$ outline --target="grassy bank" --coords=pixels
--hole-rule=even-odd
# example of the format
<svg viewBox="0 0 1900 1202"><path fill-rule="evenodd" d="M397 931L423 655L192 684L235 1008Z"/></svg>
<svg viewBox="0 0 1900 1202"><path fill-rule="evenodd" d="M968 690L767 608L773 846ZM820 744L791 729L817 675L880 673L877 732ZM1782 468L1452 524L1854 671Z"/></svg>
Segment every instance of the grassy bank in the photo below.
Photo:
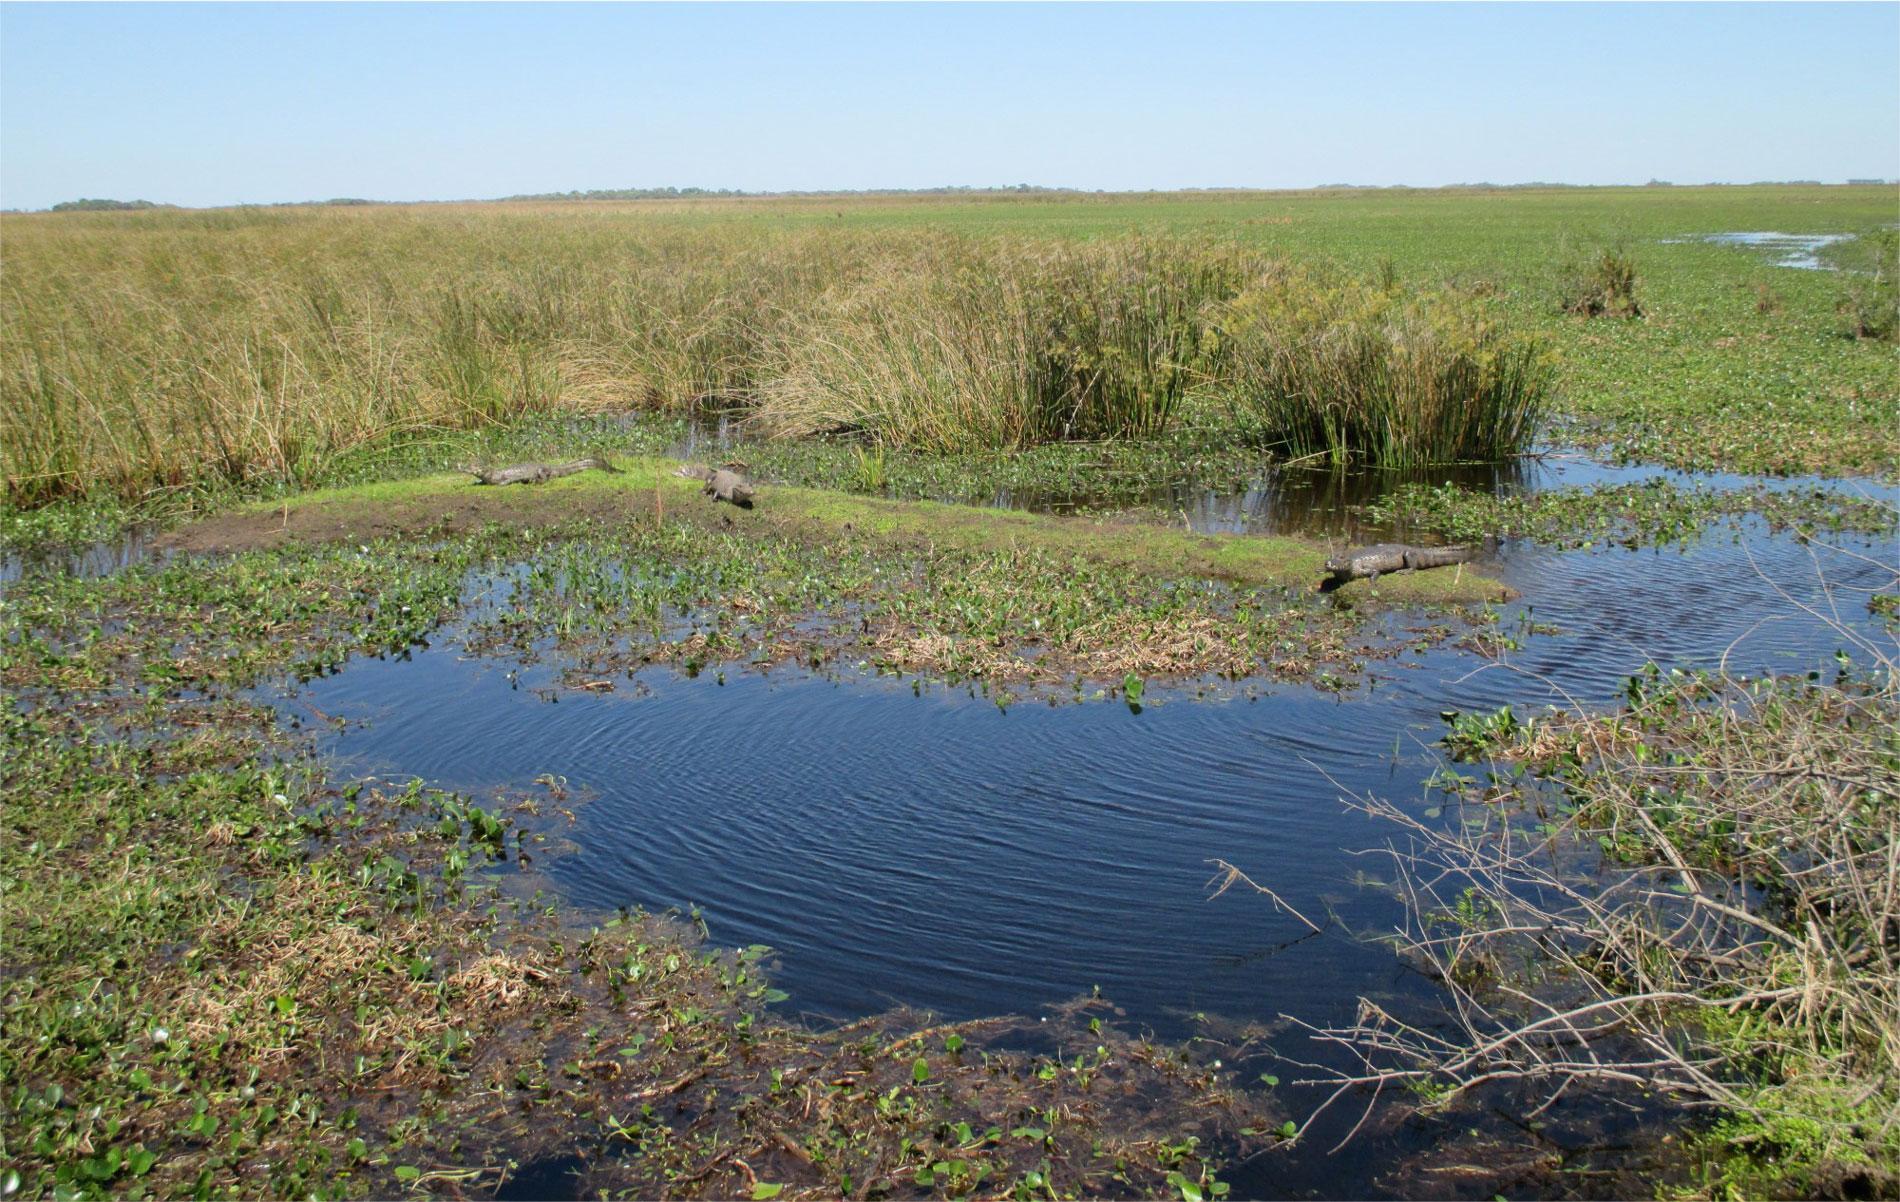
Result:
<svg viewBox="0 0 1900 1202"><path fill-rule="evenodd" d="M1334 1033L1366 1049L1368 1081L1411 1088L1436 1108L1472 1096L1502 1096L1538 1115L1558 1096L1656 1097L1704 1117L1692 1130L1688 1195L1719 1197L1888 1197L1900 1189L1900 976L1895 943L1900 884L1894 870L1900 787L1900 711L1892 676L1743 680L1653 670L1628 682L1626 707L1610 714L1452 715L1447 744L1456 758L1491 762L1490 780L1453 776L1443 782L1461 805L1458 822L1426 822L1376 800L1366 808L1408 828L1408 849L1394 855L1415 893L1408 946L1452 992L1456 1022L1451 1033L1416 1030L1372 1009L1355 1029Z"/></svg>
<svg viewBox="0 0 1900 1202"><path fill-rule="evenodd" d="M742 535L769 535L825 543L844 539L931 556L1021 554L1088 562L1154 581L1198 577L1295 594L1310 593L1324 577L1329 547L1291 537L1204 535L1158 526L917 501L896 501L791 485L765 488L753 510L736 510L701 497L699 481L679 477L676 460L630 457L616 460L617 472L588 472L532 487L487 488L474 485L466 475L435 475L330 489L247 505L176 531L164 545L188 551L213 551L478 530L489 524L526 527L554 525L582 514L616 525L679 524ZM1476 571L1456 570L1389 575L1373 585L1357 581L1337 595L1347 599L1375 594L1397 604L1496 601L1503 587Z"/></svg>

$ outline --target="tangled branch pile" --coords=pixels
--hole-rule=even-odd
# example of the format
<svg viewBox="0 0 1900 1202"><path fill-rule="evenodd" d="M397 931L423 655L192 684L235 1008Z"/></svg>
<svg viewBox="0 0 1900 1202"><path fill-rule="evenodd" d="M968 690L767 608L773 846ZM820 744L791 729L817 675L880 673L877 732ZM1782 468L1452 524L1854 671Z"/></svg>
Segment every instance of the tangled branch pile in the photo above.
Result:
<svg viewBox="0 0 1900 1202"><path fill-rule="evenodd" d="M1533 1095L1532 1116L1573 1087L1636 1087L1716 1112L1700 1145L1707 1188L1751 1196L1900 1190L1900 693L1889 656L1878 674L1825 683L1797 677L1756 681L1654 670L1632 680L1621 712L1521 724L1509 713L1455 720L1450 746L1464 760L1489 756L1520 771L1493 774L1490 785L1459 777L1465 822L1446 827L1369 798L1360 807L1408 829L1409 846L1392 850L1410 895L1409 951L1425 959L1448 986L1454 1021L1429 1031L1365 1003L1356 1026L1319 1033L1356 1051L1362 1070L1338 1081L1341 1090L1403 1085L1440 1104L1488 1083L1509 1082Z"/></svg>

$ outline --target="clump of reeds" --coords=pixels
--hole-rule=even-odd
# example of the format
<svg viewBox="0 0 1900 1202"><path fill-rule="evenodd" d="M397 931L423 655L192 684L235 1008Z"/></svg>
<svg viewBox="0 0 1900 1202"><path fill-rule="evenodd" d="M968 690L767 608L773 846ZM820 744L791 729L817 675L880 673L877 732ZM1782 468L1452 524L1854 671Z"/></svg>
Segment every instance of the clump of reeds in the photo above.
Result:
<svg viewBox="0 0 1900 1202"><path fill-rule="evenodd" d="M1236 250L1145 238L1100 244L1004 245L947 242L930 262L903 264L861 284L791 327L769 379L759 390L756 423L781 436L852 431L876 443L937 451L1024 447L1051 441L1142 436L1163 431L1189 387L1204 376L1203 340L1208 306L1231 295L1246 274L1247 256Z"/></svg>
<svg viewBox="0 0 1900 1202"><path fill-rule="evenodd" d="M451 208L10 216L0 299L0 475L16 507L81 496L123 498L229 482L309 483L340 457L405 435L506 424L540 412L723 407L754 410L761 427L788 435L847 429L876 444L932 451L1019 448L1051 441L1145 437L1164 431L1192 390L1253 389L1249 352L1312 333L1299 325L1278 332L1235 319L1258 305L1266 262L1233 244L1141 236L1101 241L1013 241L918 232L782 231L762 224L710 226L635 214ZM1402 297L1395 275L1383 288L1283 300L1286 314L1333 305L1347 326L1378 335L1358 347L1366 365L1323 384L1320 407L1365 407L1371 376L1433 373L1442 397L1401 418L1334 422L1327 445L1370 462L1437 460L1517 450L1532 412L1504 421L1497 397L1542 386L1535 359L1505 355L1493 322L1451 318L1445 301ZM1294 409L1277 441L1304 446L1307 416ZM1470 353L1439 353L1468 336Z"/></svg>
<svg viewBox="0 0 1900 1202"><path fill-rule="evenodd" d="M1844 255L1844 287L1837 307L1846 319L1848 335L1858 339L1900 341L1900 230L1882 229L1860 236L1849 245L1853 253Z"/></svg>
<svg viewBox="0 0 1900 1202"><path fill-rule="evenodd" d="M1288 455L1394 466L1503 458L1529 444L1555 379L1552 357L1543 340L1508 329L1483 300L1451 289L1410 294L1349 279L1329 280L1304 270L1284 269L1267 274L1220 309L1213 389L1259 437L1282 447Z"/></svg>
<svg viewBox="0 0 1900 1202"><path fill-rule="evenodd" d="M659 224L450 209L428 214L373 210L293 215L272 212L8 218L5 280L0 280L0 468L9 502L23 506L81 494L140 498L151 490L255 479L305 481L337 456L405 433L506 423L536 411L688 407L709 399L749 395L776 339L774 325L874 261L860 236L780 236L761 229L707 231Z"/></svg>
<svg viewBox="0 0 1900 1202"><path fill-rule="evenodd" d="M1634 319L1643 315L1637 296L1638 277L1633 257L1625 247L1618 244L1598 247L1571 257L1559 267L1557 289L1559 305L1564 312L1585 317L1609 316Z"/></svg>

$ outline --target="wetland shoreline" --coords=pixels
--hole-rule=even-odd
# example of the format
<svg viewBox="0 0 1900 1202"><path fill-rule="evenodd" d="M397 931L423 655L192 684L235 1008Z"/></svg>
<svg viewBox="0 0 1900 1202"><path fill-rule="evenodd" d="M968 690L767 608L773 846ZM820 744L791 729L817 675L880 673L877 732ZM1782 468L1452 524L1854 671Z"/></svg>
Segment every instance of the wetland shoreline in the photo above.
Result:
<svg viewBox="0 0 1900 1202"><path fill-rule="evenodd" d="M1125 649L1092 679L1111 688L1126 673L1150 682L1142 700L1167 703L1192 674L1167 671L1150 638L1196 612L1251 648L1252 671L1312 683L1377 658L1357 628L1367 614L1318 605L1306 569L1324 550L1299 540L1220 539L1112 524L768 488L750 515L713 507L658 460L625 462L623 473L500 492L427 478L257 506L181 533L178 558L103 578L38 577L9 587L4 680L29 705L7 712L10 944L31 970L10 997L15 1118L44 1183L162 1193L269 1179L288 1190L502 1189L510 1175L638 1192L849 1194L876 1180L880 1194L1215 1192L1229 1164L1253 1194L1305 1154L1284 1146L1292 1102L1261 1086L1259 1033L1196 1031L1185 1045L1118 1027L1114 1010L1055 1011L1049 1024L889 1017L833 1035L782 1025L769 1010L771 952L708 953L641 919L549 928L545 900L492 890L493 876L540 857L560 785L500 797L353 781L299 752L241 690L273 678L330 676L365 654L405 658L455 626L485 656L564 665L548 684L593 698L592 680L637 685L651 662L706 674L768 662L812 664L811 641L780 655L776 618L811 618L846 597L844 642L820 643L846 678L874 659L857 640L880 605L951 646L1037 626L1084 632L1079 658L1051 661L1053 696L1107 644ZM1556 1189L1563 1166L1622 1164L1595 1135L1564 1157L1485 1144L1505 1174L1465 1178L1472 1187ZM995 699L1023 686L1020 651L887 663L901 673L967 679ZM1183 593L1160 564L1228 573L1211 594ZM1273 667L1287 614L1298 614L1306 654ZM383 1008L425 1016L394 1030L375 1017ZM1418 598L1383 596L1378 603L1402 615ZM1434 1155L1476 1155L1454 1138ZM204 948L182 961L157 949Z"/></svg>
<svg viewBox="0 0 1900 1202"><path fill-rule="evenodd" d="M1251 1196L1892 1194L1894 1133L1856 1100L1813 1087L1820 1064L1850 1063L1890 1099L1891 1031L1792 1025L1779 995L1720 1029L1669 1016L1732 1095L1774 1103L1698 1116L1667 1096L1580 1085L1547 1109L1533 1091L1471 1086L1411 1042L1310 1040L1354 1028L1357 1003L1441 1041L1510 987L1557 998L1605 960L1571 946L1567 982L1507 940L1449 961L1434 938L1484 945L1517 898L1448 893L1437 906L1360 864L1399 836L1455 840L1479 814L1535 830L1577 891L1671 870L1711 891L1732 864L1717 838L1621 839L1646 820L1690 832L1670 781L1758 771L1780 714L1817 714L1814 738L1853 740L1866 855L1891 843L1892 701L1897 370L1890 341L1842 335L1837 280L1678 235L1762 227L1849 234L1884 219L1892 189L1755 188L1362 197L1277 195L1037 202L1035 236L1155 235L1063 260L1224 244L1197 265L1321 256L1342 297L1386 316L1400 294L1444 288L1557 349L1556 438L1637 463L1830 477L1700 476L1542 460L1310 475L1194 375L1184 341L1126 378L1128 437L920 454L866 435L761 442L746 422L707 429L699 404L745 391L758 329L780 318L743 273L672 296L703 324L636 322L581 247L642 273L708 248L817 272L845 245L966 246L1012 229L1009 203L879 202L850 208L856 241L795 229L831 212L768 204L8 219L8 396L36 399L63 297L147 296L151 309L230 317L200 340L113 309L92 316L202 369L154 381L112 342L72 372L92 404L204 405L194 436L269 429L262 442L197 453L113 443L123 494L0 511L10 559L0 587L0 921L6 932L0 1140L7 1194L881 1197ZM1632 225L1641 318L1565 317L1545 277L1556 235L1609 213ZM1315 592L1341 542L1508 536L1495 557ZM309 341L320 437L219 358L253 325ZM214 273L89 286L144 262L126 246L203 265L247 246L267 264L300 245L315 267L234 301ZM348 300L370 246L389 248L406 384L356 371L378 330ZM621 470L502 490L473 487L455 467L607 454ZM1404 1085L1322 1114L1325 1093L1367 1047L1405 1059ZM672 456L746 459L758 507L713 506ZM16 499L82 471L44 408L31 471L6 463ZM1721 698L1743 697L1744 769L1700 758ZM520 237L577 274L507 273L470 249ZM1277 891L1210 901L1201 886L1217 856ZM1784 883L1720 903L1791 932ZM410 302L465 267L472 284L436 310ZM1838 958L1860 972L1885 946L1852 929ZM1117 317L1179 334L1180 311ZM70 565L58 548L129 536ZM467 244L430 251L415 240L451 227ZM1647 803L1603 800L1638 781Z"/></svg>

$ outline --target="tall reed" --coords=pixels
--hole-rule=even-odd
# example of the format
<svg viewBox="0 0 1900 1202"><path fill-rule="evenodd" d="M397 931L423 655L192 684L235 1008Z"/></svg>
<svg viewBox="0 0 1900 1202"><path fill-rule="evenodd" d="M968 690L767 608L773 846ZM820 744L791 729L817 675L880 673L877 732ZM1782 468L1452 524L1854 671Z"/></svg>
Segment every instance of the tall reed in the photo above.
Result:
<svg viewBox="0 0 1900 1202"><path fill-rule="evenodd" d="M1408 294L1347 279L1329 280L1299 268L1271 271L1222 308L1218 321L1216 365L1211 393L1229 403L1238 423L1292 456L1399 466L1502 458L1523 448L1532 438L1555 379L1553 359L1542 339L1509 331L1483 300L1450 290Z"/></svg>
<svg viewBox="0 0 1900 1202"><path fill-rule="evenodd" d="M1256 264L1236 249L1146 239L1055 245L944 243L933 259L867 280L792 326L768 382L760 389L755 422L772 433L791 436L848 431L882 444L943 451L1026 446L1049 441L1143 436L1164 430L1189 387L1205 376L1203 317L1210 305L1230 296Z"/></svg>
<svg viewBox="0 0 1900 1202"><path fill-rule="evenodd" d="M306 479L333 456L406 431L485 425L548 409L681 408L715 398L749 395L776 339L775 325L873 259L867 238L851 236L786 236L447 209L430 213L384 210L312 213L92 214L5 218L5 275L0 281L0 471L15 505L98 491L128 497L205 480Z"/></svg>
<svg viewBox="0 0 1900 1202"><path fill-rule="evenodd" d="M1309 284L1231 243L1134 236L1098 241L1029 241L932 233L713 224L620 210L429 207L6 216L0 292L0 475L15 506L95 493L126 498L214 481L310 481L338 456L405 433L511 422L534 412L685 408L709 403L753 409L760 427L787 435L846 429L881 445L931 450L1021 447L1052 440L1142 437L1165 429L1191 391L1226 397L1277 440L1382 460L1457 457L1513 448L1545 377L1489 320L1451 318L1445 302L1369 301L1370 293L1300 295ZM1298 380L1282 361L1285 347L1332 342ZM1360 415L1383 388L1415 412L1364 420ZM1321 310L1361 333L1322 336ZM1383 375L1432 385L1369 385Z"/></svg>

